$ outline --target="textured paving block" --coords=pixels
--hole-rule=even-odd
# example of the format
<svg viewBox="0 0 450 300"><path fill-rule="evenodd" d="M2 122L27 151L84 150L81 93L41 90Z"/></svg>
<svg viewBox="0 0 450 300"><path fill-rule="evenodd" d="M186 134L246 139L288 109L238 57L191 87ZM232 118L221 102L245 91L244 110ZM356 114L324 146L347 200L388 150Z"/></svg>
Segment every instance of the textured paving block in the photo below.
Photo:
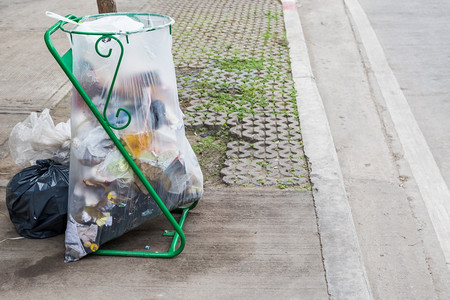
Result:
<svg viewBox="0 0 450 300"><path fill-rule="evenodd" d="M291 76L288 50L285 36L281 4L277 1L255 0L250 1L234 0L208 2L195 0L191 1L155 1L155 8L177 20L173 27L173 50L176 67L180 101L185 115L185 126L216 128L226 125L234 141L227 145L225 166L221 172L225 183L233 185L308 185L293 83Z"/></svg>

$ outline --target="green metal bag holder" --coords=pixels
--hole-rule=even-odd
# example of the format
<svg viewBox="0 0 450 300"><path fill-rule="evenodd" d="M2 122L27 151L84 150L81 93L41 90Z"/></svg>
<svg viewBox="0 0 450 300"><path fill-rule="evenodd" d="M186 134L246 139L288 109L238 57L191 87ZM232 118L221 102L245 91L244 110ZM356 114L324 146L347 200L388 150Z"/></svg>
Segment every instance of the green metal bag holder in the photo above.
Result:
<svg viewBox="0 0 450 300"><path fill-rule="evenodd" d="M105 131L114 143L136 175L141 181L164 215L173 227L174 231L164 230L163 236L172 236L172 242L168 252L153 252L131 251L112 250L98 249L92 253L99 255L145 257L170 258L176 256L182 252L185 246L186 240L183 228L188 212L197 205L198 200L188 206L179 207L172 211L175 213L181 213L180 221L178 223L169 210L155 191L142 172L131 157L111 128L118 130L126 128L131 123L131 115L125 108L119 108L116 114L116 118L122 110L128 115L128 122L124 126L118 127L111 125L106 117L106 111L120 66L124 49L122 43L111 33L85 33L99 36L95 46L95 50L99 56L106 58L111 55L111 48L108 54L100 53L98 49L98 43L105 38L110 38L118 42L122 51L114 75L104 108L103 115L98 110L73 74L72 70L72 49L69 49L62 57L51 42L51 35L60 29L63 30L62 26L68 22L59 21L45 32L44 39L48 49L92 112ZM66 17L77 22L81 19L71 15L67 15Z"/></svg>

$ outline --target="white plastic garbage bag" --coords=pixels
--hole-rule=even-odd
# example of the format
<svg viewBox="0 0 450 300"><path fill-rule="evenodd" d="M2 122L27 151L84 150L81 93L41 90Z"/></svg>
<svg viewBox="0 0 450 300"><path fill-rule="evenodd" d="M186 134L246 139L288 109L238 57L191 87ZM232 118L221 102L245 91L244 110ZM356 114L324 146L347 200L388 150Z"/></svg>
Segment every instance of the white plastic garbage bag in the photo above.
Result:
<svg viewBox="0 0 450 300"><path fill-rule="evenodd" d="M112 16L108 16L100 18L88 20L86 18L85 21L80 23L74 30L81 32L111 32L115 33L122 32L133 32L143 30L145 25L141 22L129 17L125 15L116 15Z"/></svg>
<svg viewBox="0 0 450 300"><path fill-rule="evenodd" d="M121 142L169 210L199 199L203 192L203 177L196 157L185 135L183 116L179 106L174 66L171 53L172 40L170 30L171 18L159 15L140 14L118 14L83 18L80 25L68 30L73 56L73 73ZM69 212L66 236L66 261L74 261L97 249L102 244L121 235L145 221L162 213L154 201L78 93L74 91L72 106L72 130L73 142L70 165ZM107 34L91 34L98 30L105 30ZM112 93L110 88L116 73Z"/></svg>
<svg viewBox="0 0 450 300"><path fill-rule="evenodd" d="M9 143L10 152L13 160L16 164L23 166L29 163L34 166L36 160L51 159L65 165L69 164L69 159L71 140L71 135L70 120L64 123L60 123L55 126L48 108L43 110L39 117L36 112L32 112L23 122L16 124L10 134Z"/></svg>

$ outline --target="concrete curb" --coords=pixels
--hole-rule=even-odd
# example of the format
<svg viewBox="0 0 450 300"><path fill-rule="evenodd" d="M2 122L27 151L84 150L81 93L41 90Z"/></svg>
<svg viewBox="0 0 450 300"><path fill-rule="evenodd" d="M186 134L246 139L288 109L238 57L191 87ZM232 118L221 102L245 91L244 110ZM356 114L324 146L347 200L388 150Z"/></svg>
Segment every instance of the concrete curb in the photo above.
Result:
<svg viewBox="0 0 450 300"><path fill-rule="evenodd" d="M298 91L297 102L303 137L305 154L308 159L318 224L328 291L331 298L342 299L369 299L373 298L357 237L338 159L325 110L313 75L300 19L297 10L296 0L282 0L287 38L289 43L292 72L296 90Z"/></svg>

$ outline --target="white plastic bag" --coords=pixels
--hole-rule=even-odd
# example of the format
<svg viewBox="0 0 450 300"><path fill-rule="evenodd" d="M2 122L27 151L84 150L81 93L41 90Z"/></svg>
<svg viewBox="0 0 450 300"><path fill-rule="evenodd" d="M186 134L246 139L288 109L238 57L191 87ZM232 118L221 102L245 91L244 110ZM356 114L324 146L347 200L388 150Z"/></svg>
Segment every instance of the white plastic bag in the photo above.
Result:
<svg viewBox="0 0 450 300"><path fill-rule="evenodd" d="M164 204L170 210L199 200L203 193L203 176L196 157L185 135L183 115L178 102L175 70L171 53L172 38L170 32L171 19L160 15L142 14L110 15L101 15L83 18L69 33L73 58L73 73L99 112L108 123L123 146ZM101 126L78 92L74 91L72 102L72 132L73 142L71 152L68 220L66 232L66 262L75 261L96 250L108 241L163 213L160 208ZM108 33L94 33L99 28ZM110 93L112 81L116 73L114 85ZM85 232L91 233L87 238Z"/></svg>
<svg viewBox="0 0 450 300"><path fill-rule="evenodd" d="M68 164L70 152L71 136L70 120L64 123L60 123L55 126L48 109L44 109L39 117L36 112L32 112L23 122L16 124L11 132L9 140L9 146L11 155L14 162L19 165L24 166L29 162L32 166L38 159L51 159L63 164Z"/></svg>
<svg viewBox="0 0 450 300"><path fill-rule="evenodd" d="M133 19L127 16L116 15L114 16L108 16L93 20L82 23L76 27L76 31L85 32L131 32L138 31L144 28L144 24Z"/></svg>

